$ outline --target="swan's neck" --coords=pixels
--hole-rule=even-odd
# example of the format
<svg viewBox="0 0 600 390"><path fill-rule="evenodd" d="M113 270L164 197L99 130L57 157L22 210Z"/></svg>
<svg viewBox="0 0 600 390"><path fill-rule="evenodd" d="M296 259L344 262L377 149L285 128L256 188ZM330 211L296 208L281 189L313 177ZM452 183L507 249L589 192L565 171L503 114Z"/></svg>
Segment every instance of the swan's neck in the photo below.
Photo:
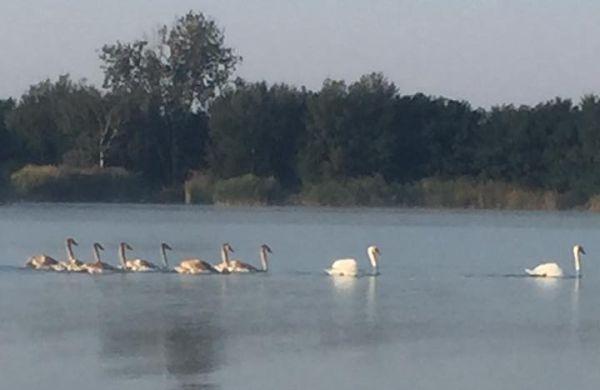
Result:
<svg viewBox="0 0 600 390"><path fill-rule="evenodd" d="M372 251L369 251L368 254L369 259L372 267L373 273L376 274L378 273L378 269L377 254Z"/></svg>
<svg viewBox="0 0 600 390"><path fill-rule="evenodd" d="M226 247L222 247L221 251L221 255L222 261L228 268L229 266L229 255L228 251Z"/></svg>
<svg viewBox="0 0 600 390"><path fill-rule="evenodd" d="M265 249L261 249L260 254L260 258L262 265L262 270L265 272L269 271L268 270L268 256Z"/></svg>
<svg viewBox="0 0 600 390"><path fill-rule="evenodd" d="M96 263L99 264L101 261L98 247L94 246L94 258Z"/></svg>
<svg viewBox="0 0 600 390"><path fill-rule="evenodd" d="M168 263L166 252L166 251L165 247L161 247L161 252L163 263L165 268L169 268Z"/></svg>
<svg viewBox="0 0 600 390"><path fill-rule="evenodd" d="M580 256L578 251L575 251L574 254L574 259L575 271L579 274L581 269L581 265Z"/></svg>
<svg viewBox="0 0 600 390"><path fill-rule="evenodd" d="M72 244L69 240L66 244L67 259L71 262L75 261L75 258L72 247Z"/></svg>
<svg viewBox="0 0 600 390"><path fill-rule="evenodd" d="M126 261L125 246L121 245L119 249L119 258L122 266L125 267L126 267Z"/></svg>

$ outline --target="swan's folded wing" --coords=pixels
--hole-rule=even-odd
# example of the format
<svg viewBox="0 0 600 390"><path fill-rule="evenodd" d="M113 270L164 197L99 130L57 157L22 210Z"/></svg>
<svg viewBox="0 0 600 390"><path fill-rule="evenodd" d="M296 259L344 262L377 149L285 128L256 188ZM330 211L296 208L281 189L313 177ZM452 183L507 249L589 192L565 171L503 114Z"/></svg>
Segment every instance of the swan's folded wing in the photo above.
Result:
<svg viewBox="0 0 600 390"><path fill-rule="evenodd" d="M332 263L331 268L326 270L329 275L350 276L356 276L358 273L358 265L355 259L350 258L348 259L342 259L336 260Z"/></svg>

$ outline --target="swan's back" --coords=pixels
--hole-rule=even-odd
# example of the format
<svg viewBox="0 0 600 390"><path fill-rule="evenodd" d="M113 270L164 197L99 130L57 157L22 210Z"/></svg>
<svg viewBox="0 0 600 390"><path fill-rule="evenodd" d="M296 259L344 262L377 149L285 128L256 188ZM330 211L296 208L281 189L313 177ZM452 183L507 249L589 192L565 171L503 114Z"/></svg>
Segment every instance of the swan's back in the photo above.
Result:
<svg viewBox="0 0 600 390"><path fill-rule="evenodd" d="M563 271L557 263L544 263L539 265L532 269L528 269L524 270L531 276L546 277L563 277Z"/></svg>
<svg viewBox="0 0 600 390"><path fill-rule="evenodd" d="M199 259L186 259L181 261L178 267L175 267L176 272L181 273L193 274L204 273L211 273L215 272L213 266L209 263L203 260Z"/></svg>
<svg viewBox="0 0 600 390"><path fill-rule="evenodd" d="M154 264L148 261L141 259L135 259L133 260L128 260L125 262L126 268L127 270L137 272L143 272L154 271L158 270L158 267Z"/></svg>
<svg viewBox="0 0 600 390"><path fill-rule="evenodd" d="M343 259L335 260L332 264L330 268L325 270L326 273L333 276L358 276L358 265L356 259L348 258L350 259Z"/></svg>
<svg viewBox="0 0 600 390"><path fill-rule="evenodd" d="M232 272L241 273L256 272L259 270L258 269L250 264L237 260L229 260L229 271Z"/></svg>

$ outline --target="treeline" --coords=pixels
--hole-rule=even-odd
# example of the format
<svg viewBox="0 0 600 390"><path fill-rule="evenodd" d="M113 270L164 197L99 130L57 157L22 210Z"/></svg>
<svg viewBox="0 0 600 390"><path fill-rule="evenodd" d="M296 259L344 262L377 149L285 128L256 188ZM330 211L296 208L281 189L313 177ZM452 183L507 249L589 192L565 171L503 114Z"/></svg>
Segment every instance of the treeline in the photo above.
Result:
<svg viewBox="0 0 600 390"><path fill-rule="evenodd" d="M157 41L117 42L103 46L100 57L105 78L102 88L72 80L66 75L34 85L20 99L0 101L0 155L3 193L23 198L53 199L98 200L124 199L118 188L145 187L124 198L138 200L183 199L184 187L188 201L236 203L292 202L326 204L389 204L493 207L569 207L587 204L600 190L600 98L586 95L578 104L559 98L532 107L505 105L486 110L473 108L466 102L420 94L406 95L380 73L368 74L349 84L340 80L325 80L320 90L312 91L284 84L271 85L234 79L235 67L242 59L224 43L224 34L214 21L200 13L191 12L157 31ZM115 188L113 192L102 191L102 198L91 195L72 196L83 185L93 188L98 174L102 188ZM120 184L112 187L105 182L117 176ZM62 188L57 192L52 183L60 177ZM463 198L456 194L468 187ZM65 184L73 180L73 190Z"/></svg>

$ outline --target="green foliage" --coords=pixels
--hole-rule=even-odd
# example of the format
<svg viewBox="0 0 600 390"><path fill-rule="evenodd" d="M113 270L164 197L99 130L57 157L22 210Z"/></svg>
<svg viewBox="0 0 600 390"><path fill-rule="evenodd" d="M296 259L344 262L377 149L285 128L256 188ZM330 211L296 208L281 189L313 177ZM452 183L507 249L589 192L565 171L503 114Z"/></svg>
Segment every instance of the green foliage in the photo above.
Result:
<svg viewBox="0 0 600 390"><path fill-rule="evenodd" d="M31 87L29 91L23 95L17 105L7 116L6 123L13 133L19 140L22 147L22 156L28 162L39 164L57 164L62 162L65 155L73 151L81 152L79 161L82 166L91 166L97 154L98 124L97 109L100 105L101 95L98 90L83 83L75 83L71 81L68 75L63 75L55 82L47 80Z"/></svg>
<svg viewBox="0 0 600 390"><path fill-rule="evenodd" d="M83 201L87 202L102 201L138 201L144 198L145 187L138 177L129 173L121 168L77 168L67 167L27 165L11 175L11 184L19 198L28 200L51 201Z"/></svg>
<svg viewBox="0 0 600 390"><path fill-rule="evenodd" d="M447 180L430 178L421 180L415 183L398 186L397 191L397 199L400 204L410 206L440 208L469 208L492 209L558 209L558 194L552 191L533 190L501 182L490 181L480 182L464 177L454 180Z"/></svg>
<svg viewBox="0 0 600 390"><path fill-rule="evenodd" d="M217 175L226 178L238 176L248 173L263 177L273 176L286 186L294 186L298 181L296 169L296 159L297 151L304 128L305 102L305 93L284 85L276 85L269 87L264 82L247 84L239 81L237 87L226 90L212 105L210 111L210 164Z"/></svg>
<svg viewBox="0 0 600 390"><path fill-rule="evenodd" d="M326 180L319 183L309 184L305 187L300 195L300 203L307 205L348 206L380 206L393 205L395 201L395 194L392 186L388 185L381 176L366 176L340 181L334 180Z"/></svg>
<svg viewBox="0 0 600 390"><path fill-rule="evenodd" d="M204 173L197 172L184 183L185 201L186 204L213 204L213 194L215 190L215 180L212 175Z"/></svg>
<svg viewBox="0 0 600 390"><path fill-rule="evenodd" d="M219 181L215 183L213 198L214 202L221 204L236 205L266 205L278 203L283 199L283 195L281 187L278 181L274 177L262 178L251 174L247 174L242 176Z"/></svg>
<svg viewBox="0 0 600 390"><path fill-rule="evenodd" d="M172 26L164 26L157 31L158 42L152 46L146 40L138 40L131 43L120 42L104 46L100 55L105 76L104 86L120 101L126 101L129 113L120 124L118 129L107 129L105 139L119 138L112 143L110 158L114 164L124 166L130 169L143 172L146 179L166 185L180 183L189 171L198 168L205 163L204 152L208 136L207 118L205 114L208 104L227 83L231 74L241 58L224 44L224 34L214 21L203 14L190 11L185 16L178 18Z"/></svg>
<svg viewBox="0 0 600 390"><path fill-rule="evenodd" d="M0 101L0 196L7 193L9 180L20 196L47 200L106 199L134 196L119 185L143 182L160 193L149 195L140 190L136 197L166 201L182 198L182 189L188 202L254 203L265 204L282 201L284 191L302 203L334 205L415 205L428 207L543 208L597 207L600 190L600 99L594 95L585 96L578 104L558 98L531 107L506 105L485 110L473 108L466 102L420 94L404 95L381 73L366 74L356 81L326 80L317 92L280 84L229 82L240 59L225 43L224 34L215 21L198 12L190 12L156 31L156 43L140 40L104 45L101 55L105 91L70 79L68 75L36 84L18 100ZM26 167L9 178L7 173L26 164L45 165L49 167ZM212 173L191 176L196 171Z"/></svg>

